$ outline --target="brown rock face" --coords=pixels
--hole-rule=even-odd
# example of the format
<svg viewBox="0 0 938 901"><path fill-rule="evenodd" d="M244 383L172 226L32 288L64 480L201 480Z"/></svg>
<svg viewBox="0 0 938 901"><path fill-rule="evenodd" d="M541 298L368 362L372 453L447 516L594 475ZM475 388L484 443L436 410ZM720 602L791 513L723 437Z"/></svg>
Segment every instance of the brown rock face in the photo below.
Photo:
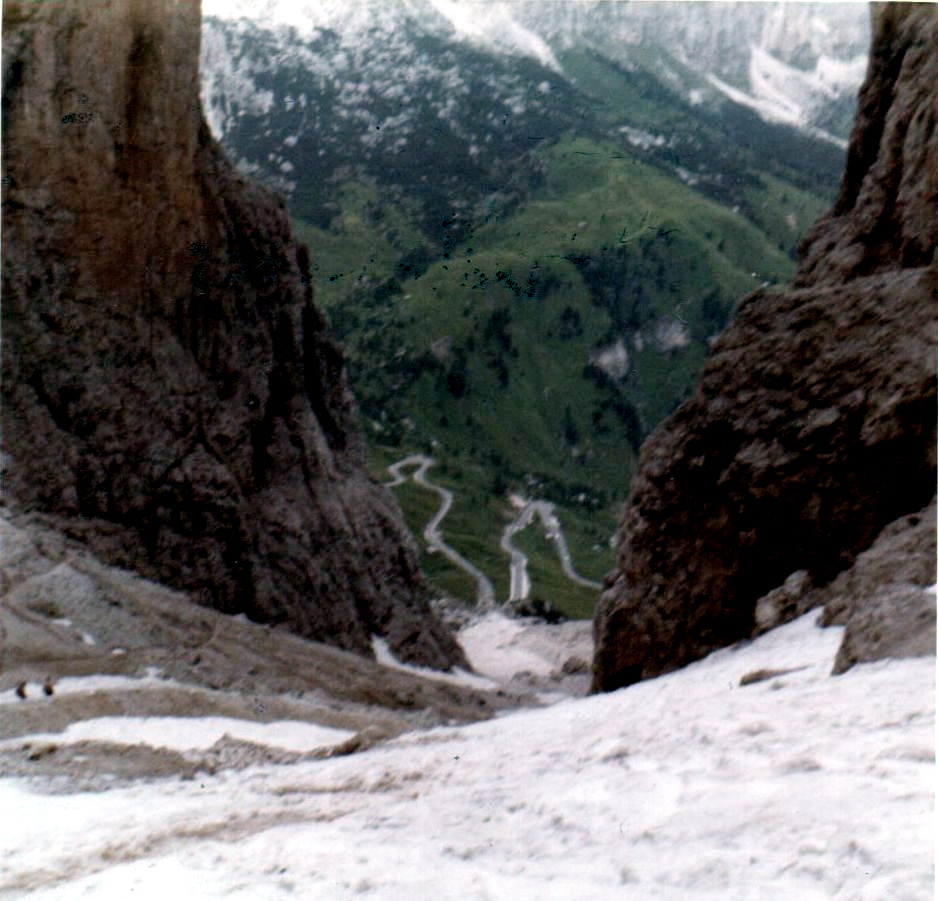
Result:
<svg viewBox="0 0 938 901"><path fill-rule="evenodd" d="M413 546L393 499L364 471L362 447L341 353L325 334L311 295L307 250L295 244L282 201L237 175L209 134L198 103L199 4L154 0L66 3L4 3L3 66L3 379L6 494L19 508L46 511L56 526L81 537L109 560L191 592L204 604L263 621L285 623L302 635L368 654L371 633L384 635L401 658L442 668L464 661L459 645L430 613Z"/></svg>
<svg viewBox="0 0 938 901"><path fill-rule="evenodd" d="M798 275L792 290L751 294L715 346L692 397L647 440L621 525L620 565L597 607L593 689L609 691L678 667L754 632L756 601L801 569L815 586L827 584L894 519L927 506L935 486L935 343L938 266L934 261L938 220L938 10L927 5L899 4L874 11L874 46L839 201L805 241Z"/></svg>
<svg viewBox="0 0 938 901"><path fill-rule="evenodd" d="M938 99L936 95L938 10L901 3L874 5L873 34L868 74L858 98L858 108L839 197L831 211L816 224L801 246L802 257L795 283L799 287L825 283L838 284L871 273L926 267L933 262L938 224L938 169L935 152Z"/></svg>

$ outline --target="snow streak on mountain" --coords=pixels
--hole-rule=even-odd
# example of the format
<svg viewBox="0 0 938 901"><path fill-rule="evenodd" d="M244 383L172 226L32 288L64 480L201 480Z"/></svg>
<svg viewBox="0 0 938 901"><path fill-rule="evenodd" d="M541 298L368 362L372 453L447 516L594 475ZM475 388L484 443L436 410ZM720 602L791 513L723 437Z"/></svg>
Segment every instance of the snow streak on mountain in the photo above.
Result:
<svg viewBox="0 0 938 901"><path fill-rule="evenodd" d="M351 54L362 77L385 57L428 36L453 44L467 44L486 53L527 58L564 77L563 52L573 47L588 48L621 65L651 67L659 78L695 102L712 101L721 94L758 110L766 119L799 125L842 141L851 110L844 111L844 97L850 106L865 69L868 40L868 13L865 3L635 3L604 0L514 0L435 0L291 2L287 0L209 0L205 3L207 50L202 67L215 72L207 82L207 96L213 99L210 84L218 78L217 42L212 36L220 20L248 22L277 33L281 51L269 59L272 66L281 65L299 45L327 37L331 46L322 59L334 58L336 77ZM216 111L212 125L220 132L223 125Z"/></svg>

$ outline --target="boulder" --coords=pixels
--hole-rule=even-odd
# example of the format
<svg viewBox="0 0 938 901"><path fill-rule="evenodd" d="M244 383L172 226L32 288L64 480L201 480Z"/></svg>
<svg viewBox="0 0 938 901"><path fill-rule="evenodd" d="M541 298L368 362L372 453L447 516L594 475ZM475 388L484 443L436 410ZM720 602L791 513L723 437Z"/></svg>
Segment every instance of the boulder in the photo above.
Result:
<svg viewBox="0 0 938 901"><path fill-rule="evenodd" d="M868 549L859 554L851 567L837 576L825 589L815 594L817 600L825 604L822 625L840 624L847 626L834 666L834 673L842 673L857 663L892 657L919 656L936 653L936 614L934 585L936 581L936 518L938 511L934 498L928 509L900 518L887 526Z"/></svg>
<svg viewBox="0 0 938 901"><path fill-rule="evenodd" d="M935 489L935 360L938 210L938 100L938 10L928 5L897 4L875 8L873 46L839 199L802 244L799 270L790 290L761 290L741 301L734 320L716 342L693 394L646 442L621 522L618 566L600 600L594 619L593 690L612 690L679 667L758 631L756 602L800 570L813 586L825 586L869 546L887 523L926 506ZM796 597L775 607L784 619L802 609Z"/></svg>
<svg viewBox="0 0 938 901"><path fill-rule="evenodd" d="M883 659L934 655L936 639L935 606L935 592L933 588L925 588L909 583L893 583L877 588L874 592L864 595L863 602L854 605L848 618L845 633L833 667L833 674L843 673L858 663Z"/></svg>
<svg viewBox="0 0 938 901"><path fill-rule="evenodd" d="M456 641L430 610L415 548L391 495L366 473L361 435L342 353L328 336L311 294L309 251L295 242L284 202L236 172L209 133L199 103L200 4L157 0L99 3L65 0L55 3L3 3L3 414L5 491L15 510L42 512L46 523L86 542L104 559L186 591L205 606L290 628L300 634L370 656L372 634L383 635L401 660L440 668L467 664Z"/></svg>
<svg viewBox="0 0 938 901"><path fill-rule="evenodd" d="M870 547L859 554L850 568L838 574L833 581L822 589L810 593L813 601L812 606L824 604L823 625L846 625L857 608L863 606L868 598L881 588L893 585L911 585L927 588L936 582L936 520L938 509L934 498L930 505L922 510L899 518L886 526Z"/></svg>
<svg viewBox="0 0 938 901"><path fill-rule="evenodd" d="M781 586L773 590L758 600L755 609L755 623L753 634L757 635L795 618L811 609L817 602L812 598L810 576L806 570L799 570L790 575Z"/></svg>
<svg viewBox="0 0 938 901"><path fill-rule="evenodd" d="M880 659L934 654L936 641L936 617L934 585L936 581L936 502L934 498L926 509L900 518L887 525L869 548L858 554L852 565L824 586L814 586L804 570L792 574L783 585L760 598L756 605L756 634L794 618L811 609L824 607L818 621L824 626L840 625L847 626L832 670L836 674L844 672L855 664Z"/></svg>

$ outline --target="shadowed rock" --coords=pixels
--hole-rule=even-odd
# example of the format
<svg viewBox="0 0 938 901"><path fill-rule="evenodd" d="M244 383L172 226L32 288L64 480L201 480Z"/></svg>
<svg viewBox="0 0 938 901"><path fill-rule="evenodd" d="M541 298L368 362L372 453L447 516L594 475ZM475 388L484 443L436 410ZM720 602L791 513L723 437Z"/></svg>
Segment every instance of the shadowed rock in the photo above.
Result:
<svg viewBox="0 0 938 901"><path fill-rule="evenodd" d="M326 335L309 286L309 252L294 241L283 201L237 174L210 135L199 106L199 4L136 0L110 4L68 1L53 3L4 3L3 44L3 420L7 495L20 510L43 511L56 527L82 539L108 560L190 592L203 604L270 623L283 623L302 635L370 655L372 633L384 635L400 659L442 668L465 663L457 642L431 614L413 543L389 494L368 476L342 354Z"/></svg>
<svg viewBox="0 0 938 901"><path fill-rule="evenodd" d="M693 395L647 440L621 525L618 569L601 599L595 618L594 690L612 690L680 666L754 633L756 601L800 570L818 587L828 583L894 519L925 507L935 491L935 320L938 283L934 246L938 229L938 94L938 11L935 7L899 4L875 9L873 47L839 199L804 242L794 286L783 292L759 291L743 300L733 322L716 343Z"/></svg>

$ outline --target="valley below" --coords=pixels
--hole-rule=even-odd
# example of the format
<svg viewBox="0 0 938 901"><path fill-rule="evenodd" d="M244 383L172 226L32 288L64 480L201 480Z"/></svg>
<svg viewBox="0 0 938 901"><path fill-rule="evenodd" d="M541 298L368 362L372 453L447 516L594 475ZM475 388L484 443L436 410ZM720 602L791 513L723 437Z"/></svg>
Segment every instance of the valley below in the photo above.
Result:
<svg viewBox="0 0 938 901"><path fill-rule="evenodd" d="M201 95L210 127L240 169L285 195L298 236L311 247L311 281L330 328L344 348L376 479L395 461L414 453L436 459L435 483L459 498L447 520L447 543L480 574L428 552L421 559L435 590L471 604L482 575L499 599L515 594L504 571L503 530L513 512L510 497L539 498L554 505L582 583L568 578L542 542L526 534L531 592L568 616L591 616L598 583L616 565L611 543L644 438L686 398L713 342L747 292L791 279L798 240L836 195L851 116L868 46L867 11L860 5L748 10L734 19L721 8L682 7L712 44L675 25L666 5L489 4L472 26L455 5L428 0L391 6L363 1L351 7L331 3L299 7L207 4L202 36ZM423 534L426 502L415 489L395 491L412 533Z"/></svg>
<svg viewBox="0 0 938 901"><path fill-rule="evenodd" d="M513 539L516 534L534 526L535 517L540 519L545 539L554 543L561 572L571 582L581 587L597 591L602 587L600 583L582 577L574 569L569 550L560 522L554 514L554 504L541 500L528 500L515 496L511 500L512 506L519 510L517 517L505 526L500 539L500 546L509 561L509 602L527 600L531 591L531 581L528 571L528 555L515 546ZM393 478L385 486L394 488L408 481L402 470L411 466L416 467L410 476L416 485L440 495L441 505L422 531L429 553L439 553L478 584L475 605L477 611L489 611L495 603L494 589L491 581L483 572L444 541L441 532L443 521L452 508L454 496L452 492L433 483L427 478L427 472L435 462L432 458L415 453L389 465L388 470Z"/></svg>

